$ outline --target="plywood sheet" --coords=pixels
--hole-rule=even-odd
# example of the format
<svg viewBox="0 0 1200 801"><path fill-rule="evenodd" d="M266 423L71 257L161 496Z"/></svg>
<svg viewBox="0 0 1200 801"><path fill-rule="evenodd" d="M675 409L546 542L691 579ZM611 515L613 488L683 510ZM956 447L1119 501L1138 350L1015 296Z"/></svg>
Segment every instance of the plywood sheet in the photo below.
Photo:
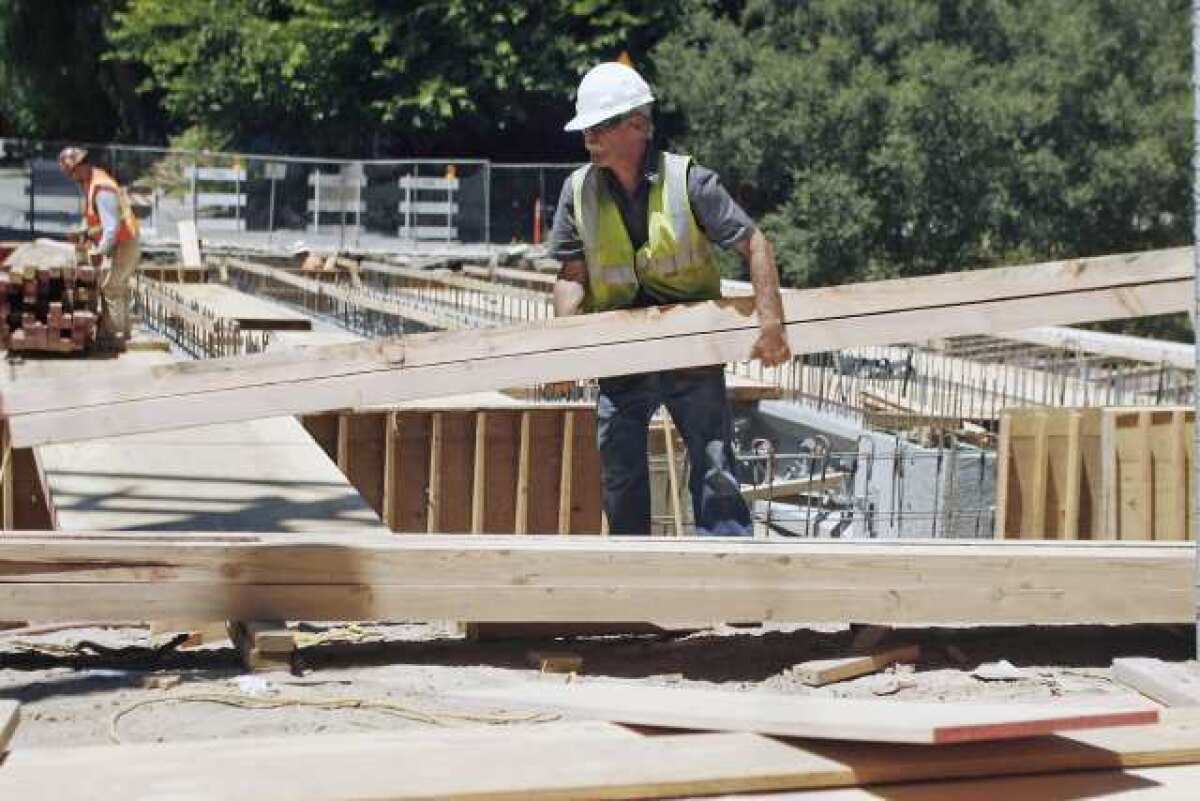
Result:
<svg viewBox="0 0 1200 801"><path fill-rule="evenodd" d="M1007 739L1043 735L1058 731L1157 722L1157 709L1133 699L1106 707L1081 704L993 704L836 699L773 694L649 687L631 685L574 683L569 685L528 684L505 688L467 692L462 695L478 701L558 711L616 722L674 728L754 732L773 735L901 743L948 743Z"/></svg>

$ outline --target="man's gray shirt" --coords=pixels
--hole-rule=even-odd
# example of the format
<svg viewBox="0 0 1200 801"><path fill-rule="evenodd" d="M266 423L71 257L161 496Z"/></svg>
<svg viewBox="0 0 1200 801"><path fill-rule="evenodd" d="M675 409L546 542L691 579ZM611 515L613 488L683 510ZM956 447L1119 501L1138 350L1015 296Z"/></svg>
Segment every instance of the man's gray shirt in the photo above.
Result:
<svg viewBox="0 0 1200 801"><path fill-rule="evenodd" d="M755 226L748 214L733 200L714 171L692 162L688 172L688 195L692 211L698 225L712 243L728 250L753 235ZM648 239L648 208L651 183L657 178L658 152L649 149L643 162L641 178L631 198L610 170L602 168L600 173L617 205L634 250L641 248ZM584 249L575 222L572 182L569 178L564 183L554 218L549 245L549 254L561 261L584 260ZM666 301L652 297L643 286L635 306L654 305Z"/></svg>

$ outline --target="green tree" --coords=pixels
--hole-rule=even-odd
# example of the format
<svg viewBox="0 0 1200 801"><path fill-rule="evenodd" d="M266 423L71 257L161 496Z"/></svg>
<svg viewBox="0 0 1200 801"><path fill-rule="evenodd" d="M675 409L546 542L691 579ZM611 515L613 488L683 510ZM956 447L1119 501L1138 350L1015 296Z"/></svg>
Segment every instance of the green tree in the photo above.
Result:
<svg viewBox="0 0 1200 801"><path fill-rule="evenodd" d="M229 133L240 146L342 155L389 152L537 156L578 149L578 143L562 135L561 124L569 115L569 97L580 74L593 63L627 50L635 56L646 51L678 13L678 3L643 0L549 0L537 4L512 0L215 0L131 0L112 34L112 57L141 64L148 76L140 89L159 99L178 129L198 125Z"/></svg>
<svg viewBox="0 0 1200 801"><path fill-rule="evenodd" d="M653 59L677 145L716 168L777 241L786 281L795 285L831 284L884 275L909 275L998 263L1158 247L1190 241L1190 118L1188 4L1183 0L1151 0L1141 4L1088 0L1069 4L1048 0L751 0L735 14L700 1L688 3L683 24L654 50Z"/></svg>
<svg viewBox="0 0 1200 801"><path fill-rule="evenodd" d="M124 0L99 0L82 4L73 0L6 0L0 4L0 135L104 141L120 138L146 141L157 135L159 120L153 109L142 102L135 92L136 78L132 66L118 60L101 61L114 12L123 5Z"/></svg>

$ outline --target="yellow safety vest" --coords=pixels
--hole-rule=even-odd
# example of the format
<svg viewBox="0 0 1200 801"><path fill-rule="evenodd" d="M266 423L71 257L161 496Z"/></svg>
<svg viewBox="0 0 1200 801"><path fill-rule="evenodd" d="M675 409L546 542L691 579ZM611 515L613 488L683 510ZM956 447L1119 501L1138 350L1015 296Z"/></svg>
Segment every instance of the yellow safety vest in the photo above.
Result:
<svg viewBox="0 0 1200 801"><path fill-rule="evenodd" d="M583 310L590 312L624 308L632 305L640 286L671 303L721 298L720 276L712 256L710 242L694 220L687 192L687 173L690 157L660 152L657 175L651 186L648 206L649 222L647 243L635 251L617 205L599 171L589 164L579 168L571 176L576 226L584 246L588 277Z"/></svg>

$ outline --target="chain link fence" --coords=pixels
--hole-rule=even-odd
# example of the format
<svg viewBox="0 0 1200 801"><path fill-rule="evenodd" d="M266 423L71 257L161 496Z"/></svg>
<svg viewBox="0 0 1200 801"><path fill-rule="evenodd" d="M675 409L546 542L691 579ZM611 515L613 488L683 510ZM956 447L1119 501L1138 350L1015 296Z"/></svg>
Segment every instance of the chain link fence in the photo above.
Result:
<svg viewBox="0 0 1200 801"><path fill-rule="evenodd" d="M497 164L481 159L343 160L183 151L122 145L87 145L92 162L109 170L128 190L147 243L178 242L177 222L192 218L207 243L272 249L315 248L390 252L435 249L446 244L479 245L541 242L548 234L561 186L576 164ZM17 239L59 235L79 224L82 197L76 185L59 172L55 159L64 143L0 139L0 238Z"/></svg>

